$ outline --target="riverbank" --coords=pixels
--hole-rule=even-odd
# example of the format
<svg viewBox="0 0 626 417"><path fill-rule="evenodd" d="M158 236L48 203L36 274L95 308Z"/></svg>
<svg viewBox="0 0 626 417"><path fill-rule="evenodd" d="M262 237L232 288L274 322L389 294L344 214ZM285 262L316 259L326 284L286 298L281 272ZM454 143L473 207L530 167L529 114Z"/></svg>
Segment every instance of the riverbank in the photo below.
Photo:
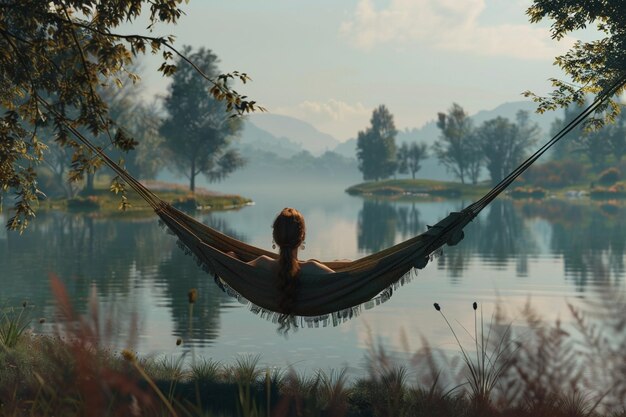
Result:
<svg viewBox="0 0 626 417"><path fill-rule="evenodd" d="M186 187L178 184L156 181L147 181L142 183L164 201L180 209L192 211L197 210L226 210L239 208L253 203L251 199L237 195L214 192L201 188L197 189L195 193L191 193ZM72 211L97 212L103 215L117 215L122 212L121 208L122 199L121 195L111 192L108 188L108 184L102 183L97 185L95 190L87 195L83 193L76 197L70 199L64 198L52 198L39 201L41 210L65 210ZM136 214L151 213L152 209L149 204L128 186L126 197L127 204L124 211Z"/></svg>

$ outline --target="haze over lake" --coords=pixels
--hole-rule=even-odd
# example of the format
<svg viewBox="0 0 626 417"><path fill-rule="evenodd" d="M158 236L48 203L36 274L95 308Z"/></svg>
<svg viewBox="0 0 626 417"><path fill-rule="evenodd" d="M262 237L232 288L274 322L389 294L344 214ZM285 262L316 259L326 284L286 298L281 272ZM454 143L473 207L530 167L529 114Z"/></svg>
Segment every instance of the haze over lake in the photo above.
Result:
<svg viewBox="0 0 626 417"><path fill-rule="evenodd" d="M106 338L118 349L132 344L139 352L180 355L191 350L227 363L240 354L262 354L262 364L283 367L290 365L303 370L349 366L359 371L368 348L379 340L391 352L401 357L421 346L422 335L433 346L456 352L452 337L431 304L442 303L449 317L467 326L472 325L471 302L477 301L484 305L485 317L490 317L496 303L503 305L514 321L528 299L548 321L559 317L568 321L566 302L596 297L604 289L623 279L626 244L626 207L620 203L601 203L578 200L515 201L500 197L466 228L466 239L454 248L445 248L443 256L432 262L407 284L395 291L390 300L336 327L301 329L285 338L276 334L277 325L258 317L215 286L214 281L177 247L175 239L159 227L155 216L140 219L124 215L109 218L87 213L41 213L26 234L0 233L0 262L3 266L4 302L15 304L27 299L35 305L35 315L48 318L45 325L33 325L36 332L51 332L55 325L55 303L49 290L48 274L57 274L66 285L76 309L87 314L89 294L96 294L103 324L110 319L116 324ZM344 194L342 184L282 184L228 188L254 199L255 204L238 210L196 214L202 221L247 242L271 250L271 224L277 212L285 206L300 208L307 221L306 248L300 257L321 259L358 258L414 236L453 211L459 210L471 201L394 201L358 198ZM189 335L187 292L191 288L198 288L199 298L193 312L193 335ZM174 343L179 336L185 341L179 348Z"/></svg>

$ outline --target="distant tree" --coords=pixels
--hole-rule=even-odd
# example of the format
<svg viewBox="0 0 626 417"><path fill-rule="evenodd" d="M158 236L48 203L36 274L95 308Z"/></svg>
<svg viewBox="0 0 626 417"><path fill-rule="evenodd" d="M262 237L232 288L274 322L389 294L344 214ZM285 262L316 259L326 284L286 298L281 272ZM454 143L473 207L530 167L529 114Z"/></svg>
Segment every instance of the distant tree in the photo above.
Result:
<svg viewBox="0 0 626 417"><path fill-rule="evenodd" d="M606 167L607 159L610 152L609 145L607 138L607 131L601 128L597 130L585 130L575 141L575 152L579 153L582 157L587 159L595 171L600 171Z"/></svg>
<svg viewBox="0 0 626 417"><path fill-rule="evenodd" d="M419 144L414 142L408 145L405 141L398 150L397 160L398 162L398 172L404 174L411 173L413 179L415 179L415 175L421 168L420 162L428 157L427 147L426 144Z"/></svg>
<svg viewBox="0 0 626 417"><path fill-rule="evenodd" d="M365 180L378 180L387 178L391 176L395 173L397 164L396 157L396 148L395 139L397 132L393 119L393 115L389 111L386 106L381 105L374 110L370 120L371 126L364 131L358 132L357 145L357 158L359 162L359 168L363 174Z"/></svg>
<svg viewBox="0 0 626 417"><path fill-rule="evenodd" d="M108 114L112 122L108 133L115 137L119 131L124 131L124 135L131 136L136 140L140 141L133 152L124 152L114 147L107 149L107 154L115 160L123 160L125 167L135 176L139 178L153 178L156 174L157 169L163 165L162 154L160 147L162 140L158 134L158 127L161 122L156 107L144 104L139 94L141 90L138 84L127 82L120 87L104 86L98 86L97 92L108 108ZM44 163L38 171L46 176L42 184L42 188L46 195L64 196L69 198L73 197L81 190L86 193L93 193L94 181L96 171L90 167L84 171L85 182L72 181L72 171L70 167L73 162L75 151L72 147L64 146L54 140L53 128L46 126L40 126L39 134L48 149ZM105 143L109 137L105 133L100 139Z"/></svg>
<svg viewBox="0 0 626 417"><path fill-rule="evenodd" d="M196 176L202 174L210 181L218 181L242 166L244 162L237 151L228 147L242 128L241 119L229 117L226 111L226 104L208 96L209 91L204 81L192 67L182 66L172 77L172 82L168 89L168 94L164 100L164 106L167 116L159 130L164 139L164 145L168 153L171 166L189 178L190 191L195 192ZM217 64L219 58L208 49L202 48L195 52L189 47L185 47L182 52L195 62L202 71L211 77L218 76Z"/></svg>
<svg viewBox="0 0 626 417"><path fill-rule="evenodd" d="M620 163L626 153L626 106L622 105L621 106L620 112L616 119L614 124L605 126L608 149L613 156L616 163Z"/></svg>
<svg viewBox="0 0 626 417"><path fill-rule="evenodd" d="M555 145L550 154L551 159L556 160L561 160L570 159L581 160L584 155L580 151L580 137L585 134L583 127L579 125L568 133L566 137ZM563 109L563 118L557 118L552 122L550 130L550 136L553 137L562 129L575 119L580 114L584 108L585 104L581 105L574 103Z"/></svg>
<svg viewBox="0 0 626 417"><path fill-rule="evenodd" d="M154 104L148 104L142 103L135 109L131 122L128 126L129 131L139 143L136 147L135 152L129 154L126 161L126 168L139 178L146 179L154 179L165 163L164 156L162 151L163 137L159 134L159 130L162 119L160 113Z"/></svg>
<svg viewBox="0 0 626 417"><path fill-rule="evenodd" d="M471 120L460 105L454 103L447 113L438 113L438 120L437 125L441 131L441 135L434 145L434 151L439 161L464 184L467 178L476 184L480 170L480 166L481 156L477 145L473 137L473 124Z"/></svg>
<svg viewBox="0 0 626 417"><path fill-rule="evenodd" d="M609 127L592 129L588 126L580 125L570 131L564 139L557 144L551 154L551 158L558 161L570 159L583 163L587 162L591 164L594 170L599 171L605 167L607 157L611 152L609 143L607 136ZM550 132L552 136L556 135L562 128L566 126L580 114L586 105L585 100L581 103L572 103L564 109L564 113L563 119L556 119L552 124Z"/></svg>
<svg viewBox="0 0 626 417"><path fill-rule="evenodd" d="M523 160L529 147L536 142L537 137L539 130L538 125L529 123L528 113L524 111L520 111L517 115L517 123L512 123L508 119L500 117L486 121L476 130L476 139L480 146L492 184L496 184L517 167L519 163Z"/></svg>

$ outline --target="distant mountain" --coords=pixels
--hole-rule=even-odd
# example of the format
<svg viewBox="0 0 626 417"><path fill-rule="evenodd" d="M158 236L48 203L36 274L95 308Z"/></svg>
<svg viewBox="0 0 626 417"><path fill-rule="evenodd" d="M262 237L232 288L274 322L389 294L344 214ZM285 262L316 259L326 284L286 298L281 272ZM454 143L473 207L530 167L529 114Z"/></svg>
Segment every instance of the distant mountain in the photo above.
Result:
<svg viewBox="0 0 626 417"><path fill-rule="evenodd" d="M333 150L334 152L346 157L351 158L356 158L356 140L357 139L353 138L348 140L337 145Z"/></svg>
<svg viewBox="0 0 626 417"><path fill-rule="evenodd" d="M528 112L530 117L530 121L538 124L541 130L541 136L547 140L553 121L557 118L562 118L563 116L562 111L552 112L548 112L541 114L535 112L537 104L529 101L520 101L501 104L492 110L485 110L481 111L470 117L474 120L474 124L477 126L488 120L498 117L498 116L506 118L512 121L516 121L516 115L518 111L523 110Z"/></svg>
<svg viewBox="0 0 626 417"><path fill-rule="evenodd" d="M288 116L264 113L259 113L249 116L248 121L257 127L269 133L277 138L287 139L292 142L299 145L305 150L307 150L314 155L320 155L328 150L333 150L340 142L331 135L321 132L310 124L301 120Z"/></svg>
<svg viewBox="0 0 626 417"><path fill-rule="evenodd" d="M277 137L266 131L258 127L250 121L246 120L239 140L235 142L235 147L244 153L253 155L256 150L265 152L270 151L281 157L290 157L304 150L301 145L287 138L281 137Z"/></svg>

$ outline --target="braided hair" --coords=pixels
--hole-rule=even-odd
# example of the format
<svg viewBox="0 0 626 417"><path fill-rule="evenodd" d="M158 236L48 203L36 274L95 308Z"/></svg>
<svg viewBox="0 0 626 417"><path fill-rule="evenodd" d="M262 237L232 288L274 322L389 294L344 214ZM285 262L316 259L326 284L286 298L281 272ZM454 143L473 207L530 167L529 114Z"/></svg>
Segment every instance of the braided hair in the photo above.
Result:
<svg viewBox="0 0 626 417"><path fill-rule="evenodd" d="M294 208L284 208L276 218L273 224L273 236L275 243L279 246L278 273L278 279L277 283L282 295L279 305L280 309L283 314L290 314L296 301L300 268L297 258L297 253L296 249L302 244L305 238L305 223L302 214Z"/></svg>

